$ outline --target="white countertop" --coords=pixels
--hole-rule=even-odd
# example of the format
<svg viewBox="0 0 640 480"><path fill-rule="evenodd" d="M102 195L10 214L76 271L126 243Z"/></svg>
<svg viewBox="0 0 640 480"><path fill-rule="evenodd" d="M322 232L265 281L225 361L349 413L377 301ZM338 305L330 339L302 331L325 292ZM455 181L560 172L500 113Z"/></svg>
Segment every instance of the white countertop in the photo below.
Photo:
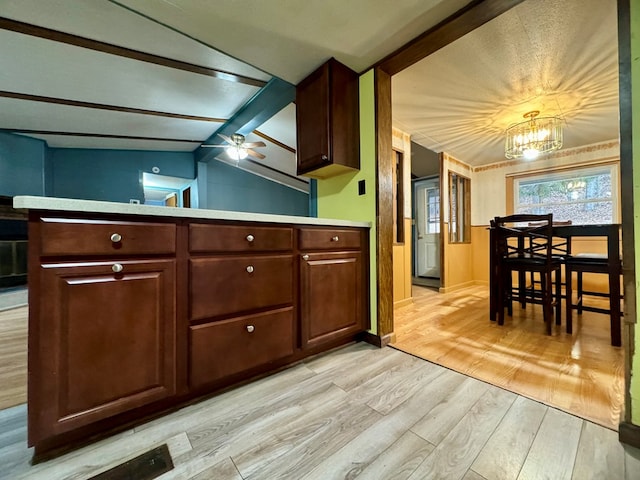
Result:
<svg viewBox="0 0 640 480"><path fill-rule="evenodd" d="M356 227L371 227L370 222L360 222L343 220L307 217L267 214L201 209L182 208L97 201L35 196L14 196L12 205L17 209L60 211L92 213L100 213L154 216L201 219L249 221L279 223Z"/></svg>

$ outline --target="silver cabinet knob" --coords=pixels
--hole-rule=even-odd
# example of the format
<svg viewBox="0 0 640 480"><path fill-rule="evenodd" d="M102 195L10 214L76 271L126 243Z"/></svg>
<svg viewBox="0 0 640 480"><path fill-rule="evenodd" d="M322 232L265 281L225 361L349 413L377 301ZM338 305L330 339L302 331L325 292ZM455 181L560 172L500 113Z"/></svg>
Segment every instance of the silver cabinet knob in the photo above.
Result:
<svg viewBox="0 0 640 480"><path fill-rule="evenodd" d="M246 240L249 242L253 242L254 240L254 236L250 234L246 236Z"/></svg>
<svg viewBox="0 0 640 480"><path fill-rule="evenodd" d="M253 325L247 325L246 328L247 332L252 333L254 332L255 328Z"/></svg>
<svg viewBox="0 0 640 480"><path fill-rule="evenodd" d="M122 240L122 236L121 235L117 233L113 233L110 237L110 239L113 243L117 243L121 241Z"/></svg>
<svg viewBox="0 0 640 480"><path fill-rule="evenodd" d="M112 265L112 271L115 273L119 273L123 271L123 267L122 264L116 263Z"/></svg>
<svg viewBox="0 0 640 480"><path fill-rule="evenodd" d="M331 239L331 241L336 242L340 241L339 240L339 238L336 234L336 236L333 236Z"/></svg>
<svg viewBox="0 0 640 480"><path fill-rule="evenodd" d="M254 271L254 267L250 265L246 267L246 271L249 273L253 273Z"/></svg>
<svg viewBox="0 0 640 480"><path fill-rule="evenodd" d="M304 254L303 256L302 254L302 259L306 261L307 260L309 259L309 255L308 254Z"/></svg>

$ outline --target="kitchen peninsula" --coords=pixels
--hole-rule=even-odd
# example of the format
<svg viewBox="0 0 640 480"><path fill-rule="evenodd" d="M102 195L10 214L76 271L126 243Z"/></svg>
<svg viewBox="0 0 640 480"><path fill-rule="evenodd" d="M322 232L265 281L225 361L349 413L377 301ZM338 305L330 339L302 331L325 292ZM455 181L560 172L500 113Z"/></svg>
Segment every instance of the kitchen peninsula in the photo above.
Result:
<svg viewBox="0 0 640 480"><path fill-rule="evenodd" d="M303 358L357 339L368 327L369 223L200 209L187 209L41 197L15 196L14 207L29 210L29 359L28 400L29 444L35 447L36 457L48 455L71 444L124 427L219 390L298 361Z"/></svg>

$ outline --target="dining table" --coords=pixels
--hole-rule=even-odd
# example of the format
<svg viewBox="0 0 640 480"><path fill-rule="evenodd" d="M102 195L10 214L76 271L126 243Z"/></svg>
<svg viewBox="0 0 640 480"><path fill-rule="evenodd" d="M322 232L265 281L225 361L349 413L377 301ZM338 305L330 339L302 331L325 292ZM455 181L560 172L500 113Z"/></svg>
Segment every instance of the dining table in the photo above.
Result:
<svg viewBox="0 0 640 480"><path fill-rule="evenodd" d="M571 241L576 238L583 237L599 237L606 238L607 243L609 298L609 304L611 336L611 346L621 346L620 277L622 273L622 263L620 253L620 246L621 224L593 224L575 225L559 224L552 227L552 236L565 240L567 256L571 254ZM489 227L490 261L490 273L489 277L490 289L490 321L496 321L499 306L497 304L498 294L497 290L498 286L497 278L500 273L500 261L499 263L496 229Z"/></svg>

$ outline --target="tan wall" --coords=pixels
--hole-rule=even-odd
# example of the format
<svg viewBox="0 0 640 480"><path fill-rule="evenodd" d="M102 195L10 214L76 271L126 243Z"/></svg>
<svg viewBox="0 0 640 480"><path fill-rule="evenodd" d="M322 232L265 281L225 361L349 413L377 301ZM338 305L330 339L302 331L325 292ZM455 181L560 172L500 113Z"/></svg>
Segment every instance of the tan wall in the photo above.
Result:
<svg viewBox="0 0 640 480"><path fill-rule="evenodd" d="M472 256L472 264L473 278L478 283L489 285L489 235L488 226L472 226L471 237L473 251Z"/></svg>
<svg viewBox="0 0 640 480"><path fill-rule="evenodd" d="M405 244L397 244L393 246L393 272L394 278L393 293L394 305L398 306L411 301L412 295L412 278L411 274L412 266L411 244L412 240L411 233L411 218L404 218L405 232Z"/></svg>
<svg viewBox="0 0 640 480"><path fill-rule="evenodd" d="M412 201L411 178L411 151L410 136L398 129L394 128L392 137L394 149L403 153L404 164L403 165L404 176L402 180L404 192L403 212L404 236L404 244L394 244L393 249L393 293L394 305L400 305L411 301L412 296L411 285L411 255L412 249L411 226L411 205Z"/></svg>
<svg viewBox="0 0 640 480"><path fill-rule="evenodd" d="M474 256L473 243L457 243L451 244L448 240L448 224L444 223L444 229L445 233L444 238L444 265L442 266L444 281L440 290L445 293L470 286L475 283L473 268L473 260Z"/></svg>

